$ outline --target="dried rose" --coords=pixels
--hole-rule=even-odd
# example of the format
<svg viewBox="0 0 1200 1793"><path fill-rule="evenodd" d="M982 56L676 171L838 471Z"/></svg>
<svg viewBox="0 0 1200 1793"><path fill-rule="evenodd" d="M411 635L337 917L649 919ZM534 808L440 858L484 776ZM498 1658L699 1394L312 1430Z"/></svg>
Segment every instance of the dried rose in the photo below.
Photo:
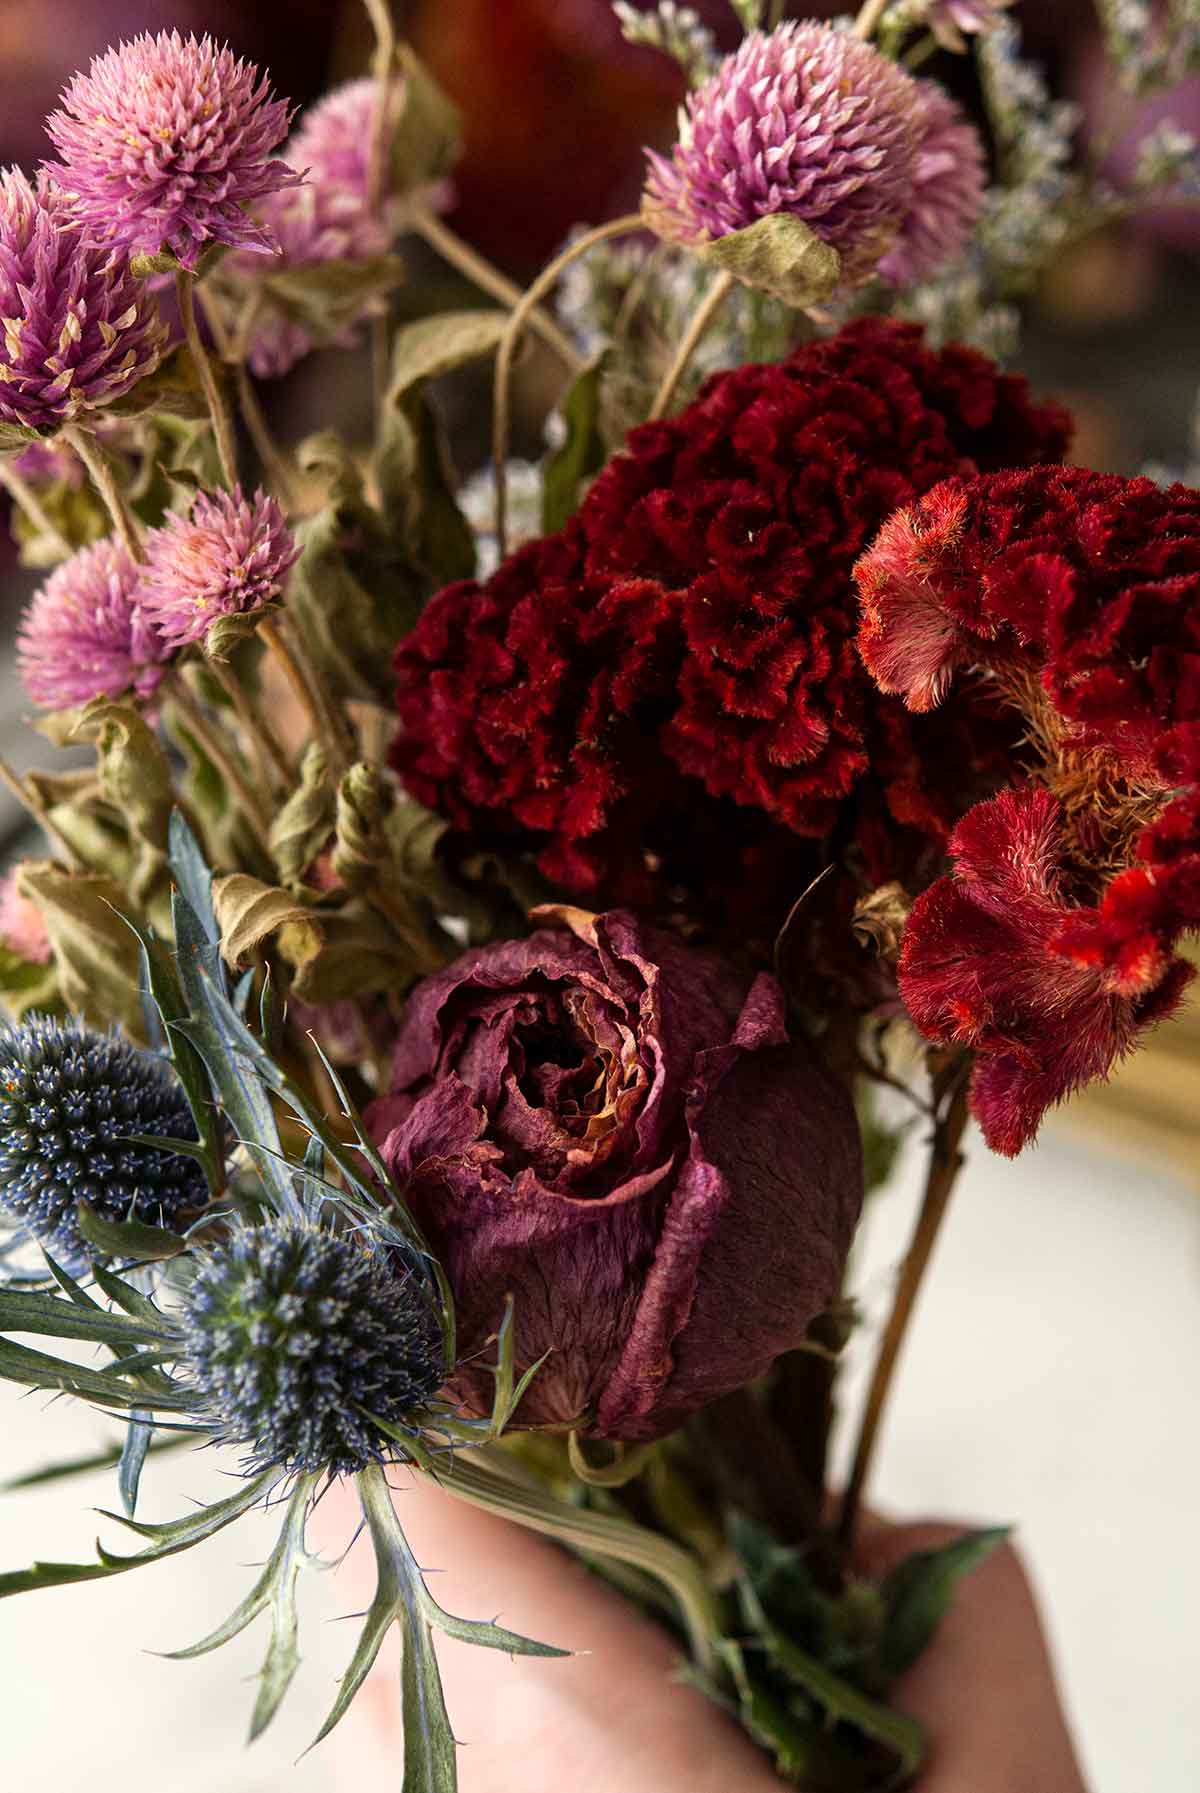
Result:
<svg viewBox="0 0 1200 1793"><path fill-rule="evenodd" d="M524 1365L549 1352L521 1410L528 1424L574 1424L596 1436L638 1441L663 1436L703 1404L747 1383L802 1339L809 1322L835 1295L862 1198L860 1147L852 1104L807 1046L787 1038L782 991L770 975L748 981L721 961L616 910L597 916L569 907L546 907L532 936L467 954L416 989L396 1044L391 1092L370 1111L371 1130L449 1275L458 1307L464 1369L457 1391L474 1411L490 1411L492 1391L483 1348L502 1317L506 1294L515 1296L519 1358Z"/></svg>

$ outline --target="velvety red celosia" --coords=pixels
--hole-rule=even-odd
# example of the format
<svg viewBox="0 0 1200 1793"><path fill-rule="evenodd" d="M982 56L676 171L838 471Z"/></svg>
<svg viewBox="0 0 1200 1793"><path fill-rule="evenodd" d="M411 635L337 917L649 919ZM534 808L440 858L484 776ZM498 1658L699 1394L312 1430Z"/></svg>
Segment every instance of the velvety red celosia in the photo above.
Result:
<svg viewBox="0 0 1200 1793"><path fill-rule="evenodd" d="M963 667L981 672L1021 721L1025 744L1017 767L1030 783L972 810L951 838L956 867L918 900L908 924L900 965L900 991L919 1027L935 1041L969 1043L977 1053L974 1106L991 1145L1011 1153L1030 1140L1046 1106L1107 1071L1143 1029L1172 1008L1191 972L1175 951L1182 935L1200 926L1200 492L1061 467L949 482L889 521L857 571L863 599L862 654L881 686L921 710L937 704Z"/></svg>
<svg viewBox="0 0 1200 1793"><path fill-rule="evenodd" d="M633 896L663 851L659 837L671 816L698 818L703 792L795 835L820 840L837 827L861 843L866 825L845 827L850 794L877 831L915 826L940 839L978 791L966 735L948 752L945 720L934 726L941 752L925 754L902 706L878 694L858 659L852 567L886 517L948 475L1059 458L1070 426L1059 408L1033 405L1024 384L964 347L930 352L915 326L869 318L800 349L780 365L746 366L715 376L680 416L637 428L562 532L513 554L485 584L460 583L437 595L397 656L401 734L396 762L412 792L478 838L505 837L538 850L542 871L571 890Z"/></svg>

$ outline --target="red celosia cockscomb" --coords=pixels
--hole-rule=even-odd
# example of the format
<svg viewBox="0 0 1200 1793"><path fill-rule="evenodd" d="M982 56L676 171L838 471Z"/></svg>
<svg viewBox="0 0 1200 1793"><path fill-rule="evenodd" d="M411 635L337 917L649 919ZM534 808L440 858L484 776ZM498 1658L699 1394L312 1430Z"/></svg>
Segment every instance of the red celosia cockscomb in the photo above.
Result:
<svg viewBox="0 0 1200 1793"><path fill-rule="evenodd" d="M931 353L916 327L871 318L798 350L782 364L746 366L715 376L681 415L636 429L563 531L513 554L484 585L460 583L437 595L398 654L399 768L414 794L464 828L537 847L542 871L572 890L635 897L664 815L672 810L700 828L701 790L794 834L819 839L847 821L843 801L873 778L872 806L883 827L915 824L940 839L979 792L968 753L921 755L903 706L877 693L858 659L852 567L886 516L948 475L1060 457L1069 431L1064 412L1031 404L1023 381L1001 374L989 360L962 347Z"/></svg>
<svg viewBox="0 0 1200 1793"><path fill-rule="evenodd" d="M951 837L954 872L920 896L907 926L900 967L901 992L918 1027L936 1041L970 1044L978 1055L973 1100L989 1143L1012 1153L1029 1141L1046 1107L1107 1071L1146 1026L1170 1011L1191 973L1175 951L1182 934L1200 926L1200 492L1061 467L948 482L890 520L856 571L863 600L861 651L882 689L923 710L937 704L961 668L980 670L1023 723L1022 787L973 809Z"/></svg>

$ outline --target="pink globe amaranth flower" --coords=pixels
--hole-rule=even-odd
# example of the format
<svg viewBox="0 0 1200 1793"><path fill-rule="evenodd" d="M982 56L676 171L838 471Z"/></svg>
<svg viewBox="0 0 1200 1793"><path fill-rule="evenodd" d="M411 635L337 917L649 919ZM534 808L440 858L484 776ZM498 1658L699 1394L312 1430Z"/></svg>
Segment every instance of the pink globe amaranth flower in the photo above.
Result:
<svg viewBox="0 0 1200 1793"><path fill-rule="evenodd" d="M138 600L138 568L120 543L109 537L80 550L55 569L30 602L17 632L18 666L27 691L38 705L50 709L74 708L98 697L118 697L132 689L140 698L151 695L164 675L169 648Z"/></svg>
<svg viewBox="0 0 1200 1793"><path fill-rule="evenodd" d="M238 486L231 492L199 493L189 514L170 513L163 525L149 533L137 594L146 615L171 649L201 641L218 618L255 613L277 597L299 552L276 501L260 489L248 500Z"/></svg>
<svg viewBox="0 0 1200 1793"><path fill-rule="evenodd" d="M18 867L0 879L0 942L18 957L28 963L45 966L51 962L52 950L43 915L36 905L19 891L18 885L19 873Z"/></svg>
<svg viewBox="0 0 1200 1793"><path fill-rule="evenodd" d="M814 22L788 22L769 34L753 32L690 97L681 116L680 139L669 160L651 151L643 213L659 236L697 246L745 228L767 215L785 213L800 219L842 256L842 281L865 280L894 242L912 202L922 111L917 85L901 68L849 33Z"/></svg>
<svg viewBox="0 0 1200 1793"><path fill-rule="evenodd" d="M837 1291L861 1202L862 1168L857 1126L849 1097L803 1042L788 1035L782 990L772 976L749 977L620 910L594 916L574 907L535 910L535 933L469 953L418 986L406 1007L395 1049L390 1092L373 1105L367 1124L452 1283L464 1362L454 1386L472 1411L490 1411L493 1395L485 1348L514 1296L517 1356L522 1368L549 1353L521 1407L523 1424L578 1425L593 1435L629 1440L659 1438L705 1403L746 1384L793 1346Z"/></svg>
<svg viewBox="0 0 1200 1793"><path fill-rule="evenodd" d="M1082 950L1078 935L1102 927L1113 904L1128 908L1146 879L1140 866L1115 878L1098 908L1075 900L1067 844L1067 816L1051 792L1029 787L1004 793L970 810L948 841L954 870L918 896L906 926L899 967L901 996L917 1028L936 1044L973 1050L972 1109L991 1149L1013 1156L1033 1139L1046 1109L1092 1081L1104 1078L1149 1027L1172 1013L1194 973L1184 961L1161 951L1152 934L1144 934L1136 965L1127 953L1115 964L1099 951Z"/></svg>
<svg viewBox="0 0 1200 1793"><path fill-rule="evenodd" d="M285 138L289 120L287 104L272 97L265 77L210 39L171 32L129 40L93 60L88 73L76 75L61 95L61 108L47 119L47 130L63 162L54 168L78 215L94 233L132 253L171 252L183 267L192 269L208 243L271 251L277 247L269 230L245 209L301 178L294 168L269 153Z"/></svg>
<svg viewBox="0 0 1200 1793"><path fill-rule="evenodd" d="M916 82L923 102L922 126L910 199L896 242L879 263L878 274L898 287L929 278L965 249L978 221L986 187L986 163L982 140L961 109L936 81Z"/></svg>
<svg viewBox="0 0 1200 1793"><path fill-rule="evenodd" d="M166 333L146 283L132 274L123 259L73 224L62 192L44 177L36 187L20 170L7 169L0 176L0 420L49 434L82 412L100 409L122 396L157 365Z"/></svg>
<svg viewBox="0 0 1200 1793"><path fill-rule="evenodd" d="M367 76L336 89L304 114L299 128L283 152L286 162L305 177L302 185L285 188L266 197L255 213L277 242L281 259L264 265L260 256L238 255L229 270L239 282L255 282L260 276L333 262L364 262L387 253L396 227L396 203L389 194L372 204L369 193L369 160L379 94L378 82ZM247 357L252 371L260 378L280 377L317 345L311 331L265 294L248 343ZM354 343L354 324L322 339L344 347ZM394 123L401 93L396 86L389 94L389 126ZM382 302L373 297L364 303L361 318L378 313Z"/></svg>

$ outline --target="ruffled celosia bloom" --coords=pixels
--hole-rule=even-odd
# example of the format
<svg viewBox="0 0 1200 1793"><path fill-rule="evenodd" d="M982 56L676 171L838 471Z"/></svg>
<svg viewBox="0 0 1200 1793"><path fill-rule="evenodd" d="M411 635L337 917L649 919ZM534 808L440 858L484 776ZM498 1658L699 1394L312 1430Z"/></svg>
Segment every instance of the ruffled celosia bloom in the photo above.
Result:
<svg viewBox="0 0 1200 1793"><path fill-rule="evenodd" d="M33 597L21 621L17 637L19 671L27 691L38 705L52 709L73 708L99 697L116 697L131 690L144 699L153 693L163 677L170 648L139 600L139 570L116 538L106 538L77 552L55 569Z"/></svg>
<svg viewBox="0 0 1200 1793"><path fill-rule="evenodd" d="M793 1346L836 1293L861 1200L861 1157L853 1105L805 1044L788 1038L781 990L770 975L749 982L720 961L619 911L597 916L566 908L538 911L533 935L470 953L417 987L406 1008L395 1050L390 1093L375 1104L368 1123L452 1283L465 1361L454 1388L476 1412L490 1412L494 1390L481 1353L514 1296L518 1356L524 1365L549 1352L520 1411L525 1423L573 1424L594 1435L638 1441L662 1436L707 1402L747 1383Z"/></svg>
<svg viewBox="0 0 1200 1793"><path fill-rule="evenodd" d="M237 486L232 492L199 493L188 515L171 513L162 526L150 532L137 589L142 608L170 649L179 648L204 639L212 625L222 618L255 613L278 597L299 552L276 501L260 489L248 500Z"/></svg>
<svg viewBox="0 0 1200 1793"><path fill-rule="evenodd" d="M938 703L959 671L974 669L1019 717L1024 748L1017 764L1030 784L972 810L951 838L954 871L919 898L908 924L901 960L901 993L919 1027L935 1040L972 1045L977 1054L974 1105L991 1145L1013 1153L1031 1138L1046 1106L1107 1071L1143 1028L1171 1009L1190 973L1175 951L1182 934L1200 926L1200 492L1067 468L948 482L890 521L857 571L863 598L862 653L880 685L920 709Z"/></svg>
<svg viewBox="0 0 1200 1793"><path fill-rule="evenodd" d="M915 82L898 65L849 33L815 22L787 22L768 34L753 32L685 102L678 143L669 160L650 151L644 211L648 223L663 238L699 245L744 228L771 214L784 213L799 219L840 255L842 281L863 281L894 242L912 202L922 110Z"/></svg>
<svg viewBox="0 0 1200 1793"><path fill-rule="evenodd" d="M670 858L673 841L708 827L703 794L726 807L710 831L732 846L731 805L800 835L866 838L868 808L883 878L897 876L896 827L917 828L939 840L981 790L969 744L947 731L928 737L898 703L877 694L858 657L853 565L891 510L952 472L1032 463L1061 455L1069 425L1058 408L1031 405L1025 385L961 347L931 354L916 327L866 319L773 365L749 365L715 377L681 415L636 429L563 531L514 553L485 584L460 583L435 596L398 652L399 768L412 793L474 836L534 847L546 876L576 891L643 901L647 852ZM863 826L843 807L853 794ZM720 849L704 876L720 877Z"/></svg>
<svg viewBox="0 0 1200 1793"><path fill-rule="evenodd" d="M965 249L978 221L986 187L986 167L983 145L978 133L957 104L936 81L917 82L922 104L921 131L909 203L895 244L879 263L878 273L894 285L905 286L928 278Z"/></svg>
<svg viewBox="0 0 1200 1793"><path fill-rule="evenodd" d="M36 904L22 894L18 887L19 871L13 870L0 879L0 942L25 962L38 965L49 965L52 955L50 942L43 916Z"/></svg>
<svg viewBox="0 0 1200 1793"><path fill-rule="evenodd" d="M115 1222L130 1220L176 1229L196 1215L208 1199L204 1174L192 1157L133 1143L129 1134L195 1140L195 1128L181 1085L165 1061L139 1051L114 1031L105 1035L81 1024L37 1017L0 1029L0 1211L39 1239L59 1260L72 1267L97 1255L78 1229L77 1204L84 1199L101 1218Z"/></svg>
<svg viewBox="0 0 1200 1793"><path fill-rule="evenodd" d="M366 262L387 252L395 230L395 203L387 189L375 200L369 193L369 157L376 127L379 84L368 76L334 90L305 113L299 128L284 150L284 160L304 178L304 184L272 194L258 207L256 215L269 230L280 250L280 259L264 265L259 257L239 257L232 271L240 281L331 262ZM280 377L316 345L312 331L265 292L247 347L251 369L261 378ZM392 87L383 150L386 168L400 90ZM340 347L353 342L353 323L336 331L332 339ZM381 300L368 298L355 322L378 311Z"/></svg>
<svg viewBox="0 0 1200 1793"><path fill-rule="evenodd" d="M269 230L247 210L272 193L299 180L298 172L270 154L288 132L288 106L272 97L266 78L210 39L170 32L136 37L94 59L87 74L76 75L61 95L61 108L47 119L47 130L63 162L53 170L91 233L131 253L169 253L190 270L208 243L271 251L277 247Z"/></svg>
<svg viewBox="0 0 1200 1793"><path fill-rule="evenodd" d="M0 420L50 434L79 414L95 411L121 397L156 366L166 337L156 305L145 284L113 250L72 225L62 192L45 178L35 187L20 170L8 169L0 177Z"/></svg>

